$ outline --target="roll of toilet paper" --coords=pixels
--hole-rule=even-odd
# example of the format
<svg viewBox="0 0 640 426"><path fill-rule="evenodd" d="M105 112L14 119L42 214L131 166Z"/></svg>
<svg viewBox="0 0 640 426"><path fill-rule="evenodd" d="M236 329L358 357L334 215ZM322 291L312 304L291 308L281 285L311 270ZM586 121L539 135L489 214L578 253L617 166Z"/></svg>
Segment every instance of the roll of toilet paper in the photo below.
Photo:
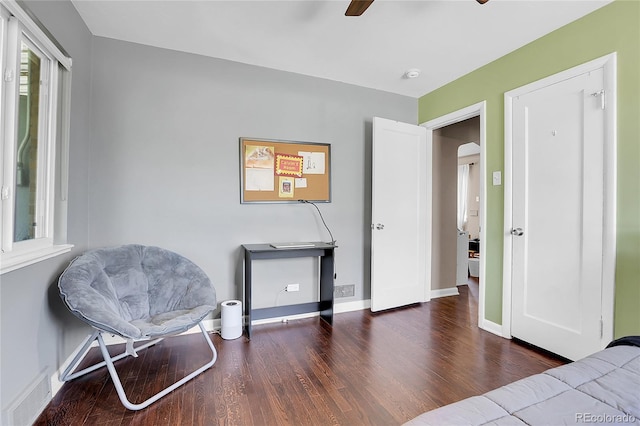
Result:
<svg viewBox="0 0 640 426"><path fill-rule="evenodd" d="M242 302L238 300L230 300L221 303L221 337L226 340L236 339L242 335Z"/></svg>

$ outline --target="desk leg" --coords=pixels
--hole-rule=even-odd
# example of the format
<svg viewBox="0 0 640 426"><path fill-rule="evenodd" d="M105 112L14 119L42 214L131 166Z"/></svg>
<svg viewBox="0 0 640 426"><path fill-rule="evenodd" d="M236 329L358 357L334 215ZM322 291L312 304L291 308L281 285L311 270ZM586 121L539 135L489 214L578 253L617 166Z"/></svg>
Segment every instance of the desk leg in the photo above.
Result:
<svg viewBox="0 0 640 426"><path fill-rule="evenodd" d="M244 306L246 322L246 326L247 338L251 340L251 310L252 310L251 306L252 272L252 261L251 254L247 251L245 251L244 256L244 293L245 295Z"/></svg>
<svg viewBox="0 0 640 426"><path fill-rule="evenodd" d="M334 294L334 249L327 249L324 256L321 257L320 272L320 317L329 324L332 325L333 316Z"/></svg>

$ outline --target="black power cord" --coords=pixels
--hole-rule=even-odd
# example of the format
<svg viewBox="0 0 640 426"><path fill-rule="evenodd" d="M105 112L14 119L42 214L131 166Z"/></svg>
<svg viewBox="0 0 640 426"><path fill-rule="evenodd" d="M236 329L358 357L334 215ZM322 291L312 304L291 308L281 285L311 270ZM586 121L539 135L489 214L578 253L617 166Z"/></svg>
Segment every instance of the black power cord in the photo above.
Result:
<svg viewBox="0 0 640 426"><path fill-rule="evenodd" d="M316 204L310 201L306 200L299 199L298 202L312 205L317 211L321 219L324 226L328 232L331 238L331 244L335 246L336 242L329 227L327 225L322 214L322 213ZM338 278L337 277L337 268L335 260L335 256L334 259L334 279Z"/></svg>
<svg viewBox="0 0 640 426"><path fill-rule="evenodd" d="M331 231L327 225L321 212L317 205L311 201L299 199L298 202L307 204L311 204L317 211L321 219L324 226L327 230L331 238L331 245L335 245L336 241L333 236Z"/></svg>

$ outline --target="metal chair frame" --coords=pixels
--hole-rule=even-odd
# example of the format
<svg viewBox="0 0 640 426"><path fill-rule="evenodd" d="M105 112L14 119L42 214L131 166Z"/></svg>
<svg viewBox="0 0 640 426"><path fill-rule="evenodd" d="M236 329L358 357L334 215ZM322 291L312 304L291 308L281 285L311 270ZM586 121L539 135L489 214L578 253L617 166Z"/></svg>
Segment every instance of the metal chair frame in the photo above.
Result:
<svg viewBox="0 0 640 426"><path fill-rule="evenodd" d="M94 328L94 331L74 358L69 365L60 376L61 381L66 382L94 371L105 366L108 370L122 404L129 410L140 410L148 406L197 376L214 365L217 359L217 352L201 321L198 325L204 338L212 352L212 359L204 365L178 381L139 404L131 403L127 397L118 374L113 363L130 355L135 356L125 350L122 354L112 357L109 353L103 338L103 333L113 334ZM97 338L98 344L104 361L98 363L76 372L71 373L77 366L90 346ZM136 352L148 348L163 340L165 338L157 338L134 348Z"/></svg>

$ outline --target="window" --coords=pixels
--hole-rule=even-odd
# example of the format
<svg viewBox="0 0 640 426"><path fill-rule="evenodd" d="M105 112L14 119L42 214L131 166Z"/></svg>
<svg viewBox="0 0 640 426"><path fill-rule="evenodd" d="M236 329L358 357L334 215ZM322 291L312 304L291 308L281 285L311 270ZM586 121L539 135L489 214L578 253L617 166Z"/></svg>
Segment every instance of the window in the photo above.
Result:
<svg viewBox="0 0 640 426"><path fill-rule="evenodd" d="M0 83L0 182L1 214L0 227L1 269L4 273L71 250L60 230L66 228L66 217L63 221L59 216L67 211L60 194L66 194L65 170L56 170L56 164L63 165L58 169L64 169L67 163L64 159L66 155L68 129L68 112L70 60L30 17L27 13L13 2L3 1L0 7L0 53L2 76Z"/></svg>

